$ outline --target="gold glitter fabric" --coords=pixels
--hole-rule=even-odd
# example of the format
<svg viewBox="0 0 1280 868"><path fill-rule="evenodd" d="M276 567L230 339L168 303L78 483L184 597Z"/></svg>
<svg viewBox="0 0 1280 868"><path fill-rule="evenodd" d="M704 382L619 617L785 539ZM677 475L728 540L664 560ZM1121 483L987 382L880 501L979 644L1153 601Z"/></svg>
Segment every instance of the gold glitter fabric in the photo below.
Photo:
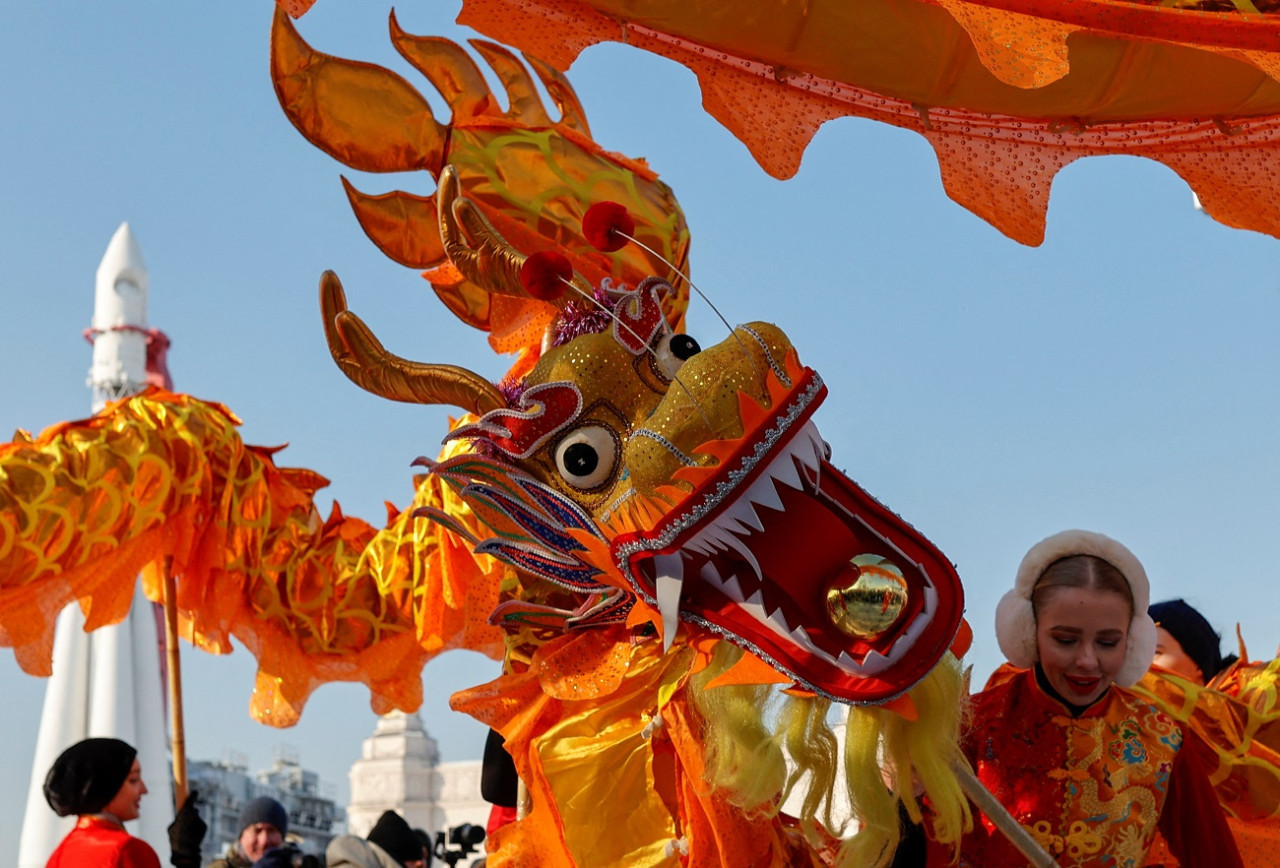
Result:
<svg viewBox="0 0 1280 868"><path fill-rule="evenodd" d="M486 845L494 868L573 868L577 866L661 866L696 865L705 868L810 868L830 864L834 841L817 848L796 830L761 811L744 811L704 783L703 725L686 690L694 655L689 647L667 655L653 636L638 642L622 624L609 628L566 635L542 645L527 665L488 684L455 694L450 704L503 733L520 777L531 789L533 808L528 818L501 828ZM674 848L676 841L684 841L684 855Z"/></svg>
<svg viewBox="0 0 1280 868"><path fill-rule="evenodd" d="M55 618L61 607L78 600L92 629L121 620L128 611L140 569L149 598L160 599L159 569L167 563L177 579L180 632L197 646L214 653L229 653L234 635L258 658L259 670L250 710L262 721L281 726L294 723L312 689L329 680L361 680L372 689L374 709L416 708L421 700L421 666L445 648L468 647L497 657L503 652L501 634L487 623L504 569L489 558L475 556L453 532L411 518L419 505L449 510L464 528L471 513L434 479L422 479L413 506L392 516L382 532L336 509L323 521L312 498L328 481L312 471L276 467L272 450L243 444L235 429L239 421L224 407L155 389L115 404L91 419L57 425L32 438L24 435L0 447L0 644L13 647L20 665L31 674L49 675Z"/></svg>
<svg viewBox="0 0 1280 868"><path fill-rule="evenodd" d="M1080 157L1111 154L1140 155L1162 162L1189 183L1210 215L1227 225L1280 235L1280 82L1280 13L1273 2L1131 2L1127 0L824 0L787 4L771 0L465 0L459 22L566 69L584 48L605 41L623 42L682 63L698 76L705 109L743 141L766 172L783 179L797 172L803 152L820 125L839 116L863 117L916 131L934 146L947 195L1020 243L1041 244L1050 189L1057 171Z"/></svg>

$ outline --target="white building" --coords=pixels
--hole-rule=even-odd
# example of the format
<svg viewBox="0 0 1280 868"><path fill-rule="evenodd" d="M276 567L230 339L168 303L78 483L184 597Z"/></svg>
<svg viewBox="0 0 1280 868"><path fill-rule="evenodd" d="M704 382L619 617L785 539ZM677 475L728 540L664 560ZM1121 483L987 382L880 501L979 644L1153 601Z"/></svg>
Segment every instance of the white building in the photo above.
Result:
<svg viewBox="0 0 1280 868"><path fill-rule="evenodd" d="M349 773L351 800L346 811L350 833L364 837L384 811L393 810L403 816L410 826L427 832L434 838L437 833L465 824L485 827L491 806L480 795L481 761L440 763L437 743L425 730L418 713L393 712L380 718L371 737L364 739L361 758L353 764Z"/></svg>

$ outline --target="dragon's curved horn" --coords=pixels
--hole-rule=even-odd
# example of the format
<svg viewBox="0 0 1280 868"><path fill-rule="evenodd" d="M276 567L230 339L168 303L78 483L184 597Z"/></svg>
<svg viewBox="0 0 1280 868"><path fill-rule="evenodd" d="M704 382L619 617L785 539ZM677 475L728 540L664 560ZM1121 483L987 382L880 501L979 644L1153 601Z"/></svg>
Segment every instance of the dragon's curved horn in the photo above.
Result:
<svg viewBox="0 0 1280 868"><path fill-rule="evenodd" d="M440 174L437 195L437 209L440 233L444 251L452 263L467 279L490 292L519 297L528 296L520 280L520 269L527 257L512 247L469 200L462 197L457 170L452 166L445 166Z"/></svg>
<svg viewBox="0 0 1280 868"><path fill-rule="evenodd" d="M326 337L333 359L347 377L364 389L385 398L410 403L451 405L480 415L507 405L500 391L485 378L465 368L449 365L412 362L388 352L361 319L347 309L345 294L337 275L327 270L320 281L320 301Z"/></svg>
<svg viewBox="0 0 1280 868"><path fill-rule="evenodd" d="M446 255L461 274L473 283L492 293L525 298L531 297L520 280L521 267L528 257L514 248L492 225L476 205L462 195L457 170L452 166L447 166L441 171L437 194L437 209L441 241ZM575 271L572 280L579 290L590 294L591 284Z"/></svg>

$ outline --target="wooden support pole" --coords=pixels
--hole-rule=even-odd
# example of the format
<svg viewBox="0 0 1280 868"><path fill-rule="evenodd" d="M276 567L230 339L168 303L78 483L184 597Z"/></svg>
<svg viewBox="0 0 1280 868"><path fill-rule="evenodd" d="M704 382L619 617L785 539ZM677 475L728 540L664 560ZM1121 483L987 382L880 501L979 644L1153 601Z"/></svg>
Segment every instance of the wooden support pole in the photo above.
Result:
<svg viewBox="0 0 1280 868"><path fill-rule="evenodd" d="M951 766L966 795L992 822L997 828L1030 862L1034 868L1059 868L1058 864L1017 821L962 761Z"/></svg>
<svg viewBox="0 0 1280 868"><path fill-rule="evenodd" d="M517 779L517 819L522 820L528 815L532 807L532 802L531 793L525 783L522 779Z"/></svg>
<svg viewBox="0 0 1280 868"><path fill-rule="evenodd" d="M188 784L185 751L185 741L176 601L176 584L172 572L170 559L166 558L163 570L163 603L165 619L168 700L170 727L170 736L174 784L175 808L181 808L186 801L188 792Z"/></svg>

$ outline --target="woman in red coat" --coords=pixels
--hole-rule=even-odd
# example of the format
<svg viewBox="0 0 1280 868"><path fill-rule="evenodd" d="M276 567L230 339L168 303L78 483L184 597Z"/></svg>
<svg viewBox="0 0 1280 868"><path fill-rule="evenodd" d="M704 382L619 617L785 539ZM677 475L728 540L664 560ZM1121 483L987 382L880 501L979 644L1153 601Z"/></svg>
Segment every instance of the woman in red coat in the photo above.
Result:
<svg viewBox="0 0 1280 868"><path fill-rule="evenodd" d="M1183 866L1240 867L1241 861L1204 767L1205 745L1170 717L1126 689L1145 673L1155 652L1155 627L1148 615L1149 587L1142 565L1125 546L1101 534L1067 530L1034 546L1021 563L1015 585L997 609L997 634L1002 652L1019 671L1005 671L971 700L971 724L963 747L979 778L1019 822L1063 867L1142 866L1158 828ZM1020 868L1028 863L985 817L975 817L974 829L963 841L960 865L987 868Z"/></svg>
<svg viewBox="0 0 1280 868"><path fill-rule="evenodd" d="M50 769L44 784L44 794L52 809L60 816L77 815L77 823L49 858L46 868L161 868L159 858L148 843L129 834L123 823L139 818L141 798L148 792L134 748L125 742L112 738L90 738L73 745L61 754ZM170 863L178 868L199 868L200 843L206 830L195 809L193 793L169 828L172 851Z"/></svg>

